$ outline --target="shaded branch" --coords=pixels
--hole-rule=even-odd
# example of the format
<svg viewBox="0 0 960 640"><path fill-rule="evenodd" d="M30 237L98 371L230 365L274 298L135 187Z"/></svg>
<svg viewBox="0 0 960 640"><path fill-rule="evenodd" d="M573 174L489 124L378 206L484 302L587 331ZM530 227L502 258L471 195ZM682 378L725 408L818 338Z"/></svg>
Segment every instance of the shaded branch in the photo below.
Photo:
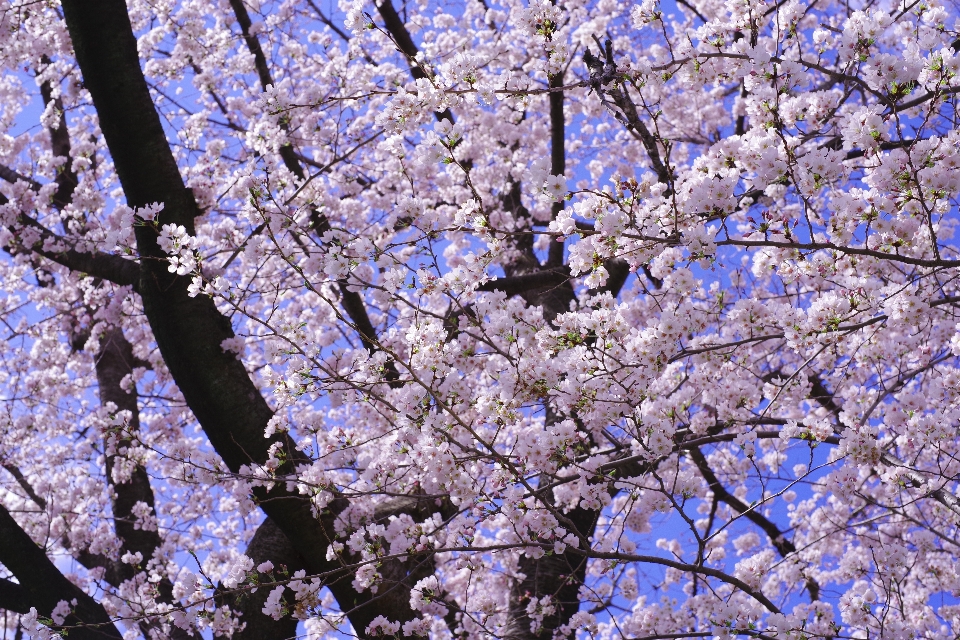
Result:
<svg viewBox="0 0 960 640"><path fill-rule="evenodd" d="M377 349L376 334L362 298L358 293L349 289L344 280L338 282L343 306L359 334L363 345L372 355ZM242 0L229 0L249 50L254 57L256 69L261 86L264 90L274 83L264 52L256 35L251 33L252 22ZM300 160L303 156L297 153L293 146L288 142L280 147L279 152L286 168L302 182L307 181L307 176ZM330 228L329 220L315 208L311 206L310 213L313 229L321 236ZM389 382L396 382L400 375L391 361L387 366L386 377ZM289 132L289 125L281 121L280 126L283 131ZM322 173L329 169L332 163L321 170ZM265 225L261 225L255 233L263 229Z"/></svg>
<svg viewBox="0 0 960 640"><path fill-rule="evenodd" d="M820 377L815 375L810 378L812 384L811 388L810 399L815 401L832 413L839 418L842 409L834 402L833 394L828 390Z"/></svg>
<svg viewBox="0 0 960 640"><path fill-rule="evenodd" d="M517 565L522 576L514 582L510 600L510 618L500 637L506 640L536 640L550 634L568 622L581 606L579 590L585 579L588 557L573 549L567 549L564 553L544 555L537 559L525 554L520 557ZM601 512L578 507L567 514L570 521L577 525L575 535L588 539L593 536ZM541 599L548 595L554 608L552 613L543 616L539 623L540 631L534 632L532 625L533 618L527 609L532 597Z"/></svg>
<svg viewBox="0 0 960 640"><path fill-rule="evenodd" d="M218 598L218 605L228 604L232 610L240 614L240 621L245 624L244 628L231 636L232 640L286 640L297 636L297 619L287 614L278 621L262 612L272 588L260 588L254 593L247 591L235 591ZM268 560L273 564L278 575L292 575L297 571L307 569L305 561L274 521L268 517L261 523L247 547L245 554L257 566ZM287 601L286 606L292 611L293 602ZM219 640L222 636L215 636Z"/></svg>
<svg viewBox="0 0 960 640"><path fill-rule="evenodd" d="M85 273L114 283L121 286L132 286L136 288L139 275L139 267L136 262L117 255L100 252L81 252L71 249L56 251L43 248L51 246L69 246L69 241L54 233L34 219L21 212L16 220L22 227L39 232L40 238L29 246L23 245L21 249L31 251L53 262L78 273ZM29 183L33 189L39 189L40 184L12 171L13 181L22 180ZM0 193L0 205L8 205L9 199ZM15 238L19 239L21 235L14 229ZM5 181L10 174L0 175ZM9 168L0 166L5 171Z"/></svg>
<svg viewBox="0 0 960 640"><path fill-rule="evenodd" d="M189 279L170 273L154 227L138 226L135 230L140 262L140 292L144 310L168 370L217 453L231 472L261 467L270 455L270 447L278 443L286 461L275 471L279 475L289 474L307 460L286 434L263 435L273 413L241 362L221 348L222 341L235 336L228 319L219 312L210 297L188 295ZM180 224L193 236L198 209L192 193L184 185L140 66L136 43L124 0L63 0L63 12L86 87L97 110L101 127L130 207L157 202L165 203L157 224ZM375 599L369 592L359 593L351 586L350 572L339 559L327 560L327 546L335 539L334 518L348 503L338 497L322 512L316 515L310 502L280 481L269 491L260 486L252 491L259 506L274 520L306 562L310 573L328 575L327 584L356 629L364 630L378 614L393 620L410 619L409 594L411 574L400 576L396 597Z"/></svg>
<svg viewBox="0 0 960 640"><path fill-rule="evenodd" d="M657 139L650 131L641 118L618 73L612 48L612 43L608 38L602 47L597 39L598 50L603 59L594 56L588 48L584 54L583 59L590 72L590 86L598 95L602 104L643 146L646 151L652 167L660 182L667 185L672 185L673 175L664 163Z"/></svg>
<svg viewBox="0 0 960 640"><path fill-rule="evenodd" d="M565 131L564 92L556 91L549 94L549 107L551 138L551 175L565 175L566 160L565 151ZM564 241L550 242L546 266L554 268L563 265L564 249ZM564 76L562 72L550 77L549 84L551 88L562 88ZM551 216L554 221L564 207L564 201L562 200L553 204L551 208Z"/></svg>
<svg viewBox="0 0 960 640"><path fill-rule="evenodd" d="M34 191L38 191L43 185L37 181L21 174L11 168L4 165L0 165L0 179L12 184L14 184L21 181L27 183ZM1 193L0 196L4 200L0 200L0 204L5 204L9 201Z"/></svg>
<svg viewBox="0 0 960 640"><path fill-rule="evenodd" d="M89 570L104 569L104 579L113 586L118 587L123 581L122 570L116 565L120 564L99 554L94 554L87 551L73 550L74 556L80 564ZM3 468L11 474L33 503L37 505L41 510L45 510L47 506L47 501L39 495L17 466L10 464L4 464ZM69 533L65 532L63 536L63 543L66 548L71 548Z"/></svg>
<svg viewBox="0 0 960 640"><path fill-rule="evenodd" d="M14 477L20 487L34 503L42 509L46 508L47 503L45 499L38 495L33 487L17 466L10 464L4 464L3 468Z"/></svg>
<svg viewBox="0 0 960 640"><path fill-rule="evenodd" d="M65 577L47 556L45 550L36 544L12 517L5 507L0 504L0 561L17 579L20 586L21 604L27 604L37 609L40 614L47 616L63 601L76 603L62 624L52 629L69 629L70 637L82 640L101 640L108 638L122 639L122 635L101 605Z"/></svg>
<svg viewBox="0 0 960 640"><path fill-rule="evenodd" d="M71 153L71 146L65 111L61 98L53 96L53 88L48 80L40 84L40 93L46 107L52 105L58 115L56 126L51 126L47 129L50 136L51 150L54 157L63 158L63 164L58 168L55 180L58 188L53 197L53 202L58 209L63 209L71 202L73 193L79 182L78 177L72 168ZM41 61L47 65L53 64L46 56L42 56Z"/></svg>
<svg viewBox="0 0 960 640"><path fill-rule="evenodd" d="M154 495L146 469L139 463L134 465L127 478L119 482L114 479L115 468L122 458L117 452L130 448L140 428L138 400L135 386L131 391L124 391L122 384L125 377L132 375L135 364L132 347L118 327L112 327L101 338L101 347L94 362L100 399L103 406L111 403L120 411L129 412L129 419L123 427L107 437L105 462L107 482L111 488L111 499L115 531L121 543L121 552L140 553L144 567L161 546L162 541L156 526L143 526L135 512L144 505L151 516L156 516ZM107 560L111 564L106 568L114 586L135 576L138 569L126 563ZM173 584L166 576L156 583L158 601L168 604L179 604L173 596ZM167 636L176 639L186 639L191 635L185 630L172 625ZM145 620L140 622L146 636L151 637L149 632L156 624ZM86 560L94 561L100 558L93 557Z"/></svg>
<svg viewBox="0 0 960 640"><path fill-rule="evenodd" d="M262 90L274 84L264 52L256 35L251 33L252 21L242 0L230 0L230 4L236 17L248 49L254 58L255 67ZM296 152L291 144L288 142L280 147L279 152L285 166L302 181L307 178L296 156ZM280 126L283 131L289 134L289 126L285 121L281 121Z"/></svg>
<svg viewBox="0 0 960 640"><path fill-rule="evenodd" d="M688 573L699 574L715 578L744 592L773 613L780 613L779 608L761 592L753 588L741 580L720 570L705 566L678 561L656 556L589 550L574 549L572 552L586 557L652 564L670 567Z"/></svg>
<svg viewBox="0 0 960 640"><path fill-rule="evenodd" d="M561 285L569 280L571 276L567 266L554 269L545 269L532 273L513 276L506 276L484 283L477 287L477 291L501 291L509 296L516 295L541 288Z"/></svg>
<svg viewBox="0 0 960 640"><path fill-rule="evenodd" d="M22 586L9 580L0 578L0 609L16 613L24 614L29 612L31 606L26 592Z"/></svg>
<svg viewBox="0 0 960 640"><path fill-rule="evenodd" d="M729 239L716 241L717 246L771 247L780 248L787 248L799 250L819 250L823 249L837 251L845 254L866 256L919 266L935 268L951 268L960 266L960 260L932 259L916 258L864 248L848 247L839 246L832 243L818 242L796 243L791 242L760 240L742 240Z"/></svg>
<svg viewBox="0 0 960 640"><path fill-rule="evenodd" d="M406 57L410 72L414 79L429 79L427 75L416 58L419 51L404 23L396 11L391 0L383 0L377 4L378 12L384 21L384 27L401 53ZM452 124L454 119L452 114L448 108L434 114L437 120L447 120Z"/></svg>
<svg viewBox="0 0 960 640"><path fill-rule="evenodd" d="M915 139L906 139L908 140L892 141L883 142L878 145L878 149L882 151L904 148L910 147L918 141ZM860 149L854 149L847 152L845 158L847 160L855 159L866 155L868 151ZM841 137L837 136L821 147L829 146L833 140L839 141Z"/></svg>
<svg viewBox="0 0 960 640"><path fill-rule="evenodd" d="M725 488L710 467L705 457L698 447L688 448L688 453L716 498L726 504L760 528L768 537L776 550L784 558L797 552L796 547L775 524L752 507L745 504ZM806 580L806 586L812 601L818 600L820 591L819 585L809 576Z"/></svg>

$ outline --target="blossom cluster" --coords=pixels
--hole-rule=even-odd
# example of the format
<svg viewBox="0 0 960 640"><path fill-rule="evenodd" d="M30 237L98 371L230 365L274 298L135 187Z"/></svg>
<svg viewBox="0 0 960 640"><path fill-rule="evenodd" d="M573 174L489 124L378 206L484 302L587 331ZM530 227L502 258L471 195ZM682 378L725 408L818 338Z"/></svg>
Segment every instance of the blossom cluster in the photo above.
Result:
<svg viewBox="0 0 960 640"><path fill-rule="evenodd" d="M955 638L960 632L957 556L960 394L959 249L953 236L960 212L960 20L947 0L885 7L836 1L625 3L591 0L391 3L344 0L330 16L320 4L281 0L215 6L201 0L126 3L142 69L180 174L166 201L106 142L108 110L96 111L59 8L4 0L0 33L0 242L6 251L0 283L0 508L127 637L243 636L261 624L311 637L572 637ZM86 608L66 597L50 611L6 601L2 629L45 639L75 632ZM229 394L238 375L266 400L254 433L212 433L208 394ZM217 317L174 317L148 297L157 288ZM210 347L210 370L193 369L178 350ZM0 579L16 590L24 578L0 559Z"/></svg>

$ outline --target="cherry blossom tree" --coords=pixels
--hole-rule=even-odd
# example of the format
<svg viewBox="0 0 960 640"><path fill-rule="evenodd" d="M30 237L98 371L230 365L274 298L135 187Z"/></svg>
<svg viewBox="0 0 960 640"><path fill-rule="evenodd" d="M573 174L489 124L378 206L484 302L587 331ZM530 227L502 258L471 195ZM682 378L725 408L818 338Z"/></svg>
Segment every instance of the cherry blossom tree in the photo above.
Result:
<svg viewBox="0 0 960 640"><path fill-rule="evenodd" d="M960 190L960 7L951 0L528 1L200 0L0 0L0 245L4 250L0 284L0 609L3 638L401 638L956 638L960 633L960 485L960 249L953 242Z"/></svg>

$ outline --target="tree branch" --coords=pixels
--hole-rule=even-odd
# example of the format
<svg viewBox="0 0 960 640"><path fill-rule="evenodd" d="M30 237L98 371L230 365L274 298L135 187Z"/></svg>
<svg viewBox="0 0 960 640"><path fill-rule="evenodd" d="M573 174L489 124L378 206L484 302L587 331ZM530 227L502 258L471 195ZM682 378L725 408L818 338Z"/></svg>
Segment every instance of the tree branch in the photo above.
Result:
<svg viewBox="0 0 960 640"><path fill-rule="evenodd" d="M486 292L499 291L511 296L546 287L559 286L568 281L570 277L569 268L565 266L554 269L545 269L532 273L513 276L506 276L484 283L477 287L477 290Z"/></svg>
<svg viewBox="0 0 960 640"><path fill-rule="evenodd" d="M649 130L639 115L637 109L627 91L624 83L618 81L618 74L611 43L608 38L602 47L597 39L598 50L604 59L597 58L587 49L583 57L584 61L590 72L590 86L595 90L603 105L643 146L646 151L652 167L660 182L670 186L673 180L672 174L663 161L657 139Z"/></svg>
<svg viewBox="0 0 960 640"><path fill-rule="evenodd" d="M255 66L262 89L274 84L264 52L256 35L251 33L252 21L242 0L230 0L230 4L236 17L248 49L254 58ZM295 150L291 144L288 142L280 147L279 152L285 166L302 181L306 179L302 167L297 159ZM281 122L280 127L284 132L289 133L289 127L286 122Z"/></svg>
<svg viewBox="0 0 960 640"><path fill-rule="evenodd" d="M919 266L935 268L951 268L960 266L960 260L932 259L916 258L864 248L838 246L832 243L818 242L796 243L780 241L728 239L715 242L717 246L771 247L794 249L803 251L808 250L819 250L823 249L836 251L846 254L867 256L875 258Z"/></svg>
<svg viewBox="0 0 960 640"><path fill-rule="evenodd" d="M359 334L363 346L372 354L377 350L376 333L362 298L358 293L349 289L344 280L338 282L343 307ZM251 33L252 22L242 0L229 0L249 49L254 58L259 80L263 89L274 83L266 58L256 35ZM299 155L289 142L280 147L279 151L285 166L302 182L307 181L307 176L299 159ZM321 237L330 227L329 220L315 208L311 206L310 210L312 227ZM399 381L399 374L394 364L390 361L386 367L386 376L389 382ZM289 133L289 126L284 122L280 122L281 129Z"/></svg>
<svg viewBox="0 0 960 640"><path fill-rule="evenodd" d="M549 93L549 106L551 137L551 175L565 175L566 158L565 153L565 130L564 93L560 90ZM550 242L546 266L554 268L563 265L564 249L564 243L558 238L556 242ZM563 85L564 76L562 72L550 77L549 81L550 87L560 89ZM553 204L551 209L552 219L555 220L564 207L564 202L562 200Z"/></svg>
<svg viewBox="0 0 960 640"><path fill-rule="evenodd" d="M78 177L73 169L71 159L71 145L64 106L60 97L53 97L53 89L49 81L41 83L40 90L43 101L48 108L52 104L58 114L57 127L47 127L50 135L51 151L54 157L63 158L63 165L58 169L55 181L58 187L53 197L53 202L59 209L63 209L71 202L73 193L79 182ZM42 64L49 65L53 63L45 55L41 57Z"/></svg>
<svg viewBox="0 0 960 640"><path fill-rule="evenodd" d="M384 21L385 29L401 53L406 57L411 75L416 80L429 78L416 58L419 51L404 23L396 11L391 0L383 0L377 3L378 12ZM437 120L447 120L453 125L454 119L452 114L448 108L434 114Z"/></svg>
<svg viewBox="0 0 960 640"><path fill-rule="evenodd" d="M572 552L586 557L653 564L670 567L685 572L704 575L715 578L746 593L772 613L780 613L779 608L761 592L751 587L743 581L720 570L705 566L687 563L662 557L614 552L604 552L589 550L573 549Z"/></svg>
<svg viewBox="0 0 960 640"><path fill-rule="evenodd" d="M30 246L23 246L23 250L29 250L53 262L78 273L85 273L114 283L121 286L132 286L136 288L139 275L139 267L136 262L116 255L99 252L80 252L73 249L54 251L43 248L47 246L69 246L69 242L51 231L34 219L21 212L17 220L23 227L36 230L41 238ZM8 205L9 199L0 193L0 205ZM33 185L39 184L16 174L16 180L23 179Z"/></svg>
<svg viewBox="0 0 960 640"><path fill-rule="evenodd" d="M12 475L19 485L33 502L42 509L46 509L46 500L37 494L33 487L17 466L9 464L4 464L3 468Z"/></svg>
<svg viewBox="0 0 960 640"><path fill-rule="evenodd" d="M6 579L0 579L0 609L16 613L24 614L29 612L31 606L26 592L21 585Z"/></svg>
<svg viewBox="0 0 960 640"><path fill-rule="evenodd" d="M751 506L746 505L727 490L721 483L710 467L705 457L698 447L691 447L688 453L717 499L731 507L739 514L745 517L759 527L767 535L777 552L784 558L798 551L795 546L776 525ZM806 587L813 602L819 598L820 589L818 584L812 578L806 577Z"/></svg>
<svg viewBox="0 0 960 640"><path fill-rule="evenodd" d="M545 555L537 559L524 554L519 560L519 570L523 577L514 582L510 600L510 618L502 636L505 640L535 640L549 634L568 622L580 608L579 590L585 578L588 557L570 549L560 554ZM576 525L577 531L572 533L589 539L593 534L600 516L599 512L578 507L568 514L569 519ZM532 597L541 599L548 596L555 610L540 621L540 632L534 632L531 624L533 620L527 609Z"/></svg>
<svg viewBox="0 0 960 640"><path fill-rule="evenodd" d="M118 457L117 451L128 448L134 444L131 437L139 432L140 424L136 390L126 392L122 387L122 380L133 373L133 354L132 347L118 327L112 327L101 338L101 347L95 362L100 400L103 405L114 404L118 411L128 411L129 419L120 432L114 436L112 446L107 445L106 449L113 452L106 456L106 479L114 491L113 506L116 532L122 543L122 551L139 552L146 562L161 545L161 538L156 529L137 526L134 510L138 503L147 505L151 513L155 513L153 491L145 468L137 463L126 482L116 482L113 477Z"/></svg>
<svg viewBox="0 0 960 640"><path fill-rule="evenodd" d="M140 293L144 309L166 366L211 443L231 471L239 474L244 467L266 463L271 445L279 442L287 460L277 471L278 475L293 473L296 464L307 461L286 434L263 437L272 412L240 361L220 347L223 340L235 336L228 319L221 315L209 297L187 295L188 279L169 273L153 227L136 227L137 248L141 257ZM124 0L63 0L62 7L84 82L91 96L121 184L131 207L162 201L166 206L157 219L159 224L181 224L192 235L198 208L191 192L185 188L140 67L136 44ZM378 614L394 620L411 619L408 598L379 599L372 607L373 594L354 590L340 561L326 559L326 549L334 537L333 516L347 505L340 497L318 516L309 502L281 481L270 492L261 487L254 490L254 497L302 555L311 574L329 574L328 585L355 628L362 632ZM407 576L402 577L404 588L409 589Z"/></svg>
<svg viewBox="0 0 960 640"><path fill-rule="evenodd" d="M0 504L0 562L16 576L21 588L20 592L29 605L36 608L41 615L49 616L61 601L77 601L63 623L52 629L69 629L70 637L82 640L103 640L108 637L121 640L122 636L103 607L65 577L47 556L45 550L36 544L33 540L15 521L5 507Z"/></svg>
<svg viewBox="0 0 960 640"><path fill-rule="evenodd" d="M278 621L263 613L263 608L272 589L260 588L255 593L243 592L234 592L227 596L220 598L222 604L229 604L231 609L240 613L240 621L246 624L243 630L232 634L232 640L285 640L296 637L297 619L287 614ZM307 568L306 563L274 521L268 517L261 523L244 553L258 566L269 559L277 572L285 571L287 575L292 575L297 571ZM218 640L227 640L218 636Z"/></svg>

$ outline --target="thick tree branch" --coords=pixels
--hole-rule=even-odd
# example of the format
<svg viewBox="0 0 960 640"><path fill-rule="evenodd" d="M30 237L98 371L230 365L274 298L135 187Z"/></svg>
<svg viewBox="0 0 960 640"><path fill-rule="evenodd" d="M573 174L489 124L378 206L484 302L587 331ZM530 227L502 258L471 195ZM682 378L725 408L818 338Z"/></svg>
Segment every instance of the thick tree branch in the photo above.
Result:
<svg viewBox="0 0 960 640"><path fill-rule="evenodd" d="M29 612L31 606L26 592L21 585L6 579L0 579L0 609L16 613L24 614Z"/></svg>
<svg viewBox="0 0 960 640"><path fill-rule="evenodd" d="M133 356L132 347L119 328L113 327L101 337L101 347L96 359L95 366L101 403L105 405L112 403L118 411L126 411L129 417L122 430L114 436L112 446L107 446L106 467L107 479L114 491L113 506L116 532L122 543L124 551L139 552L145 561L149 560L161 543L160 535L155 528L138 526L135 511L138 504L147 505L151 514L155 513L154 496L146 470L138 463L127 480L117 482L114 477L118 456L117 451L126 449L134 444L130 437L140 431L139 412L136 392L123 390L122 380L133 373Z"/></svg>
<svg viewBox="0 0 960 640"><path fill-rule="evenodd" d="M387 32L393 40L400 52L406 57L410 72L414 79L428 79L427 75L416 58L419 51L404 23L394 7L391 0L383 0L377 3L377 9L384 22L384 26ZM454 119L452 114L448 108L434 114L437 120L446 120L453 124Z"/></svg>
<svg viewBox="0 0 960 640"><path fill-rule="evenodd" d="M9 167L0 164L0 179L12 184L19 182L26 182L34 191L38 191L42 186L42 184L33 179L23 175ZM0 204L5 204L9 201L0 193L0 198L4 198L0 202Z"/></svg>
<svg viewBox="0 0 960 640"><path fill-rule="evenodd" d="M818 403L836 416L837 418L841 412L841 408L836 404L833 398L833 394L828 390L820 377L815 375L810 378L812 384L810 398Z"/></svg>
<svg viewBox="0 0 960 640"><path fill-rule="evenodd" d="M548 287L554 287L562 285L570 279L569 268L564 266L556 269L545 269L531 273L503 277L484 283L477 287L477 291L500 291L505 293L509 296L522 294L531 291Z"/></svg>
<svg viewBox="0 0 960 640"><path fill-rule="evenodd" d="M246 625L244 629L232 635L232 640L286 640L296 637L297 619L287 614L278 621L263 613L263 608L272 589L260 588L255 593L243 592L236 592L221 598L222 604L229 604L232 610L240 613L240 620ZM292 575L297 571L307 569L306 563L274 521L268 517L261 523L244 553L258 566L262 563L269 560L280 575Z"/></svg>
<svg viewBox="0 0 960 640"><path fill-rule="evenodd" d="M38 495L33 487L17 466L9 464L4 464L3 468L12 475L19 485L33 502L42 509L45 509L47 503L45 499Z"/></svg>
<svg viewBox="0 0 960 640"><path fill-rule="evenodd" d="M108 452L105 457L107 481L112 490L111 499L116 533L121 543L121 553L139 553L142 558L141 568L146 567L163 543L156 526L144 526L136 512L145 507L150 516L156 516L154 495L146 469L137 463L127 477L118 481L114 476L119 456L117 452L129 448L140 429L138 399L135 386L129 391L123 389L123 380L132 374L136 362L132 347L119 327L111 327L101 337L101 348L94 361L101 404L112 403L118 411L128 411L129 418L120 431L113 435L112 446L104 447ZM131 565L94 556L87 561L105 560L109 562L105 576L116 588L123 582L134 577L139 569ZM179 605L173 595L173 583L164 576L156 584L156 600L166 604ZM186 640L191 636L187 631L171 625L166 635L173 640ZM140 625L146 637L150 637L160 630L156 622L142 619Z"/></svg>
<svg viewBox="0 0 960 640"><path fill-rule="evenodd" d="M107 638L121 639L122 635L101 605L71 582L60 572L46 554L15 521L5 507L0 504L0 561L18 580L25 600L41 614L47 616L63 601L69 602L76 601L69 614L59 628L69 629L70 637L85 640L103 640Z"/></svg>
<svg viewBox="0 0 960 640"><path fill-rule="evenodd" d="M59 209L63 209L71 202L73 193L79 182L78 177L72 168L71 153L71 145L65 110L60 97L53 97L53 88L48 80L40 84L41 95L46 107L52 106L58 114L56 126L47 127L50 135L51 150L54 157L62 159L62 164L58 170L55 180L58 188L53 197L53 202ZM42 60L44 65L53 64L47 57L43 55Z"/></svg>
<svg viewBox="0 0 960 640"><path fill-rule="evenodd" d="M549 105L551 136L551 175L565 175L566 162L565 149L565 130L564 93L559 90L549 94ZM563 265L564 251L564 241L550 242L546 266L553 268ZM550 77L550 87L557 89L562 88L564 77L562 72ZM554 221L565 206L562 200L552 205L552 217Z"/></svg>
<svg viewBox="0 0 960 640"><path fill-rule="evenodd" d="M29 250L53 262L78 273L84 273L112 282L121 286L132 286L136 288L139 277L139 267L136 262L116 255L99 252L80 252L73 249L55 250L44 248L52 246L66 247L70 245L69 241L55 234L31 217L21 213L18 217L18 222L23 228L37 231L40 238L29 246L23 246L23 250ZM0 193L0 205L9 204L8 198ZM17 179L23 178L17 174ZM28 181L33 185L34 181ZM22 232L16 235L21 236Z"/></svg>
<svg viewBox="0 0 960 640"><path fill-rule="evenodd" d="M358 332L364 348L373 353L377 350L376 333L362 298L357 292L350 290L345 281L341 280L338 284L344 309ZM269 67L258 38L251 32L252 22L242 0L229 0L249 50L254 57L259 80L263 89L274 83ZM279 152L286 168L302 182L308 179L300 160L300 156L289 142L281 147ZM330 227L329 222L324 215L315 208L311 207L311 221L314 229L321 237ZM389 382L399 381L399 374L394 364L390 361L386 367L386 376ZM285 132L289 132L288 126L285 122L280 125Z"/></svg>
<svg viewBox="0 0 960 640"><path fill-rule="evenodd" d="M124 579L121 575L122 571L117 567L118 563L98 554L94 554L87 551L74 552L75 558L88 570L96 568L104 570L104 579L110 584L116 587L120 585ZM11 474L30 500L42 510L46 509L47 501L37 493L33 486L16 465L4 464L3 468ZM70 548L69 534L64 533L64 546Z"/></svg>
<svg viewBox="0 0 960 640"><path fill-rule="evenodd" d="M253 55L258 78L263 89L274 84L264 52L258 38L251 32L252 22L243 0L230 0L230 4L236 17L249 51ZM279 152L286 168L302 181L307 178L298 160L293 146L288 142L280 147ZM289 126L283 121L280 126L285 132L289 133Z"/></svg>
<svg viewBox="0 0 960 640"><path fill-rule="evenodd" d="M133 577L135 571L130 565L87 550L80 550L72 549L71 551L78 562L88 570L99 569L103 570L103 578L107 583L115 588L120 588L123 582ZM46 509L47 501L38 495L33 487L18 468L13 465L2 465L12 475L31 500L42 509ZM172 585L167 578L163 578L157 585L161 601L165 603L175 603L172 594ZM187 640L190 636L188 632L173 626L168 633L171 640ZM146 637L151 637L150 632L161 630L157 624L148 620L142 620L138 623L144 631ZM67 549L71 548L69 533L63 533L63 544ZM0 603L0 609L6 608Z"/></svg>
<svg viewBox="0 0 960 640"><path fill-rule="evenodd" d="M177 385L212 444L232 472L239 472L246 466L264 464L274 441L281 444L288 462L278 469L279 474L292 473L296 463L306 460L286 436L263 437L272 412L240 362L220 346L223 340L235 336L228 320L218 312L211 298L188 296L188 280L170 273L152 227L136 227L137 246L141 257L140 292L146 314L161 353ZM65 0L62 6L81 72L94 104L122 186L131 207L157 202L166 204L157 222L180 224L192 235L198 209L191 192L185 188L140 68L136 42L123 0ZM270 493L259 487L253 493L265 512L273 519L303 557L311 573L330 575L328 586L348 614L353 627L362 633L377 614L403 621L411 617L408 601L401 597L377 600L375 606L366 606L375 596L355 591L340 561L326 559L326 548L334 538L333 515L346 505L340 498L317 518L309 502L280 483Z"/></svg>
<svg viewBox="0 0 960 640"><path fill-rule="evenodd" d="M525 555L520 558L519 569L524 576L515 582L511 593L509 622L501 637L510 640L536 640L549 635L570 620L580 607L579 590L584 581L588 557L571 549L561 554L544 555L537 560ZM567 515L577 528L577 534L590 538L594 532L601 513L577 507ZM541 600L548 596L554 612L544 616L540 622L540 630L535 632L532 627L533 618L527 610L533 596Z"/></svg>

